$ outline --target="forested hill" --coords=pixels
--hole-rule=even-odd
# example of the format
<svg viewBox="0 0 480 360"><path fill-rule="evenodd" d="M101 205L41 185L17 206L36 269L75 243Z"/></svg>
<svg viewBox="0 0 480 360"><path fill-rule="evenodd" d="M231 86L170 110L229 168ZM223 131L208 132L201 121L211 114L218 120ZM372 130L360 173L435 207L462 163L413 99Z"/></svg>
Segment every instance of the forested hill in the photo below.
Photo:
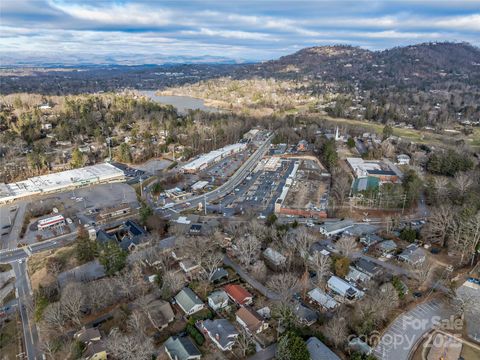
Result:
<svg viewBox="0 0 480 360"><path fill-rule="evenodd" d="M480 86L480 49L466 43L427 43L375 52L351 46L327 46L306 48L293 54L263 63L234 65L216 64L204 64L129 66L86 66L79 68L0 68L1 94L17 92L36 92L48 94L60 94L104 91L127 88L152 89L181 85L224 76L235 78L263 77L267 78L308 80L312 88L344 91L348 92L356 87L362 90L385 88L429 90L457 90L478 93Z"/></svg>
<svg viewBox="0 0 480 360"><path fill-rule="evenodd" d="M238 72L243 72L243 76L254 73L264 77L297 78L304 77L332 82L337 84L347 82L351 84L357 82L365 89L376 87L412 87L439 86L446 89L453 84L458 83L480 87L480 49L467 43L426 43L412 46L392 48L388 50L376 52L349 46L330 46L305 48L293 54L260 64L245 66Z"/></svg>

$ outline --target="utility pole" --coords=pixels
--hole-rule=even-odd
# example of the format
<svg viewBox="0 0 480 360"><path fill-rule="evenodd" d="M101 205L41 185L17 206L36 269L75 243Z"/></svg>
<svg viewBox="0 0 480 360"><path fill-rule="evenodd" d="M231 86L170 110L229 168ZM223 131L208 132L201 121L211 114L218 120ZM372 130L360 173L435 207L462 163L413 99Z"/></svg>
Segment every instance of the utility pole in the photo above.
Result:
<svg viewBox="0 0 480 360"><path fill-rule="evenodd" d="M402 210L402 214L403 216L404 212L406 201L406 194L404 194L403 199Z"/></svg>
<svg viewBox="0 0 480 360"><path fill-rule="evenodd" d="M206 194L204 197L204 213L206 217L207 214L207 209Z"/></svg>

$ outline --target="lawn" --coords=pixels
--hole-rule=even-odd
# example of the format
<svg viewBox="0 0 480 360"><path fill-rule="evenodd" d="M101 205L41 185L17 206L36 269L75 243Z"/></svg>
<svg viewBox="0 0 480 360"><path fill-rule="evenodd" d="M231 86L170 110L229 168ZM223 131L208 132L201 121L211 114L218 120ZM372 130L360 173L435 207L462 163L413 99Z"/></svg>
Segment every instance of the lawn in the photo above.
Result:
<svg viewBox="0 0 480 360"><path fill-rule="evenodd" d="M16 359L18 351L18 345L17 341L18 335L17 319L15 317L9 321L4 323L4 325L0 325L0 353L3 359Z"/></svg>

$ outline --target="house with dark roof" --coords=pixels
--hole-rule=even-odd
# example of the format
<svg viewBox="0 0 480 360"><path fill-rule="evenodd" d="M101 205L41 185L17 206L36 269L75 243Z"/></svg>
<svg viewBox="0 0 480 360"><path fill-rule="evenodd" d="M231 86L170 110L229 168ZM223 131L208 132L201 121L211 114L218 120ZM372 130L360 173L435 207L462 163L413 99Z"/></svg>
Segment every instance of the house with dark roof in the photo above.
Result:
<svg viewBox="0 0 480 360"><path fill-rule="evenodd" d="M372 262L362 258L358 258L355 262L353 266L358 270L367 275L371 278L375 277L381 274L382 270L382 268L378 265Z"/></svg>
<svg viewBox="0 0 480 360"><path fill-rule="evenodd" d="M318 319L318 316L316 312L303 304L298 301L294 303L292 308L293 312L296 317L298 322L306 326L310 326L314 324Z"/></svg>
<svg viewBox="0 0 480 360"><path fill-rule="evenodd" d="M128 251L132 250L146 238L147 232L139 224L132 220L126 220L122 225L109 229L104 230L102 229L97 232L97 241L102 244L112 241L117 242L122 249Z"/></svg>
<svg viewBox="0 0 480 360"><path fill-rule="evenodd" d="M198 321L196 324L197 328L209 337L212 342L222 351L227 351L232 350L233 347L239 334L235 327L226 319L218 319L212 320L208 319L203 321Z"/></svg>
<svg viewBox="0 0 480 360"><path fill-rule="evenodd" d="M186 315L191 315L203 309L205 305L197 295L189 288L185 286L174 298L176 303Z"/></svg>
<svg viewBox="0 0 480 360"><path fill-rule="evenodd" d="M200 359L202 354L193 342L189 337L185 336L186 337L171 337L166 341L164 345L165 351L168 356L171 360L195 360Z"/></svg>
<svg viewBox="0 0 480 360"><path fill-rule="evenodd" d="M92 328L94 327L88 328L84 327L80 330L78 331L73 335L74 339L80 342L85 343L93 341L97 341L101 339L101 335L98 329L99 328Z"/></svg>
<svg viewBox="0 0 480 360"><path fill-rule="evenodd" d="M397 244L392 240L387 240L378 244L377 247L378 249L384 256L392 253L396 251L397 249Z"/></svg>
<svg viewBox="0 0 480 360"><path fill-rule="evenodd" d="M249 293L246 289L239 285L235 284L229 284L225 286L224 285L224 290L227 294L236 304L241 305L250 305L253 301L253 295Z"/></svg>
<svg viewBox="0 0 480 360"><path fill-rule="evenodd" d="M83 354L86 360L107 360L107 349L105 343L101 340L97 341L95 341L87 343L86 346L85 350Z"/></svg>
<svg viewBox="0 0 480 360"><path fill-rule="evenodd" d="M384 240L383 238L375 234L368 234L363 237L360 238L360 243L367 247L369 247L381 242Z"/></svg>
<svg viewBox="0 0 480 360"><path fill-rule="evenodd" d="M214 282L212 283L218 282L223 279L228 278L228 271L223 268L217 268L213 273L210 278L210 282Z"/></svg>
<svg viewBox="0 0 480 360"><path fill-rule="evenodd" d="M316 337L310 337L306 342L307 348L310 355L310 360L341 360L335 353Z"/></svg>

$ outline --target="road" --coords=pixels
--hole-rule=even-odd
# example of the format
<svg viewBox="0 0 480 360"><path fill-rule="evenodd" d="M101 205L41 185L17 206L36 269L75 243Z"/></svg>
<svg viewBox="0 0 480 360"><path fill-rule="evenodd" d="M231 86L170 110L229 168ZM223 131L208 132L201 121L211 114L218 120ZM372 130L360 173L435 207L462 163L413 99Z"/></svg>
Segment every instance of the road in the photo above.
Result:
<svg viewBox="0 0 480 360"><path fill-rule="evenodd" d="M239 274L241 278L249 284L258 291L271 300L280 300L280 295L272 291L267 288L261 283L256 280L247 273L236 263L227 256L225 256L223 260L224 264L232 268Z"/></svg>
<svg viewBox="0 0 480 360"><path fill-rule="evenodd" d="M217 200L223 197L234 190L255 167L265 154L269 147L273 134L261 145L239 169L223 184L219 187L208 193L190 198L182 201L180 201L170 208L158 207L154 210L161 212L168 213L169 211L177 213L178 212L198 207L199 203L209 202Z"/></svg>
<svg viewBox="0 0 480 360"><path fill-rule="evenodd" d="M383 334L373 354L379 359L384 360L409 360L411 352L415 345L419 342L423 335L429 332L441 320L449 317L452 313L446 304L438 300L432 300L424 303L420 304L411 310L401 315L395 321L394 320Z"/></svg>
<svg viewBox="0 0 480 360"><path fill-rule="evenodd" d="M12 266L15 273L16 279L15 285L17 290L18 304L23 327L25 351L29 360L39 360L43 358L39 347L39 341L37 329L35 323L30 318L29 312L33 309L33 303L32 292L26 268L26 263L24 260L22 263L14 262Z"/></svg>

